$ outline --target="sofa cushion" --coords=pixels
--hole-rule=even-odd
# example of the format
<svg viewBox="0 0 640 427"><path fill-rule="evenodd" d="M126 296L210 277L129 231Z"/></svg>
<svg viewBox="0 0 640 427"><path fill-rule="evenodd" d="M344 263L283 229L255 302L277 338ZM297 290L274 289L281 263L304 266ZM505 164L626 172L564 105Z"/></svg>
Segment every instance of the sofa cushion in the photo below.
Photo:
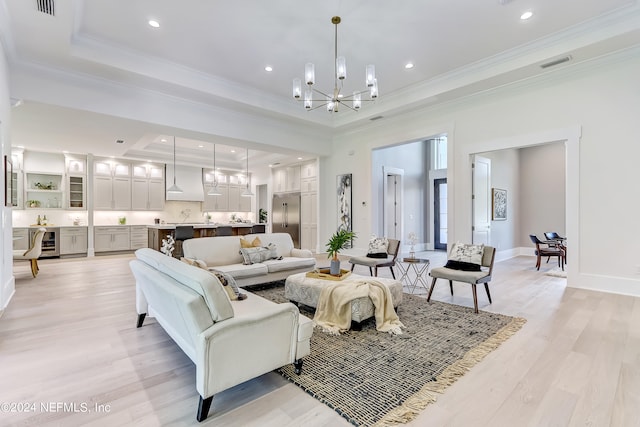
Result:
<svg viewBox="0 0 640 427"><path fill-rule="evenodd" d="M241 278L265 275L269 272L266 265L262 263L258 263L250 265L246 265L239 263L235 264L225 265L216 266L215 269L222 272L229 274L236 279L241 279Z"/></svg>
<svg viewBox="0 0 640 427"><path fill-rule="evenodd" d="M149 248L140 248L135 253L137 258L154 268L171 277L183 285L188 287L202 296L210 311L213 321L216 322L233 317L233 310L226 292L218 279L207 271L195 268L185 263Z"/></svg>
<svg viewBox="0 0 640 427"><path fill-rule="evenodd" d="M240 253L240 239L236 236L218 236L216 237L208 237L189 239L183 242L183 248L184 256L190 258L203 260L209 268L217 266L222 266L232 264L240 264L244 261Z"/></svg>
<svg viewBox="0 0 640 427"><path fill-rule="evenodd" d="M269 273L288 270L297 269L308 267L310 270L314 268L316 262L315 258L306 258L288 257L284 257L281 259L273 259L264 261L263 263L267 268Z"/></svg>

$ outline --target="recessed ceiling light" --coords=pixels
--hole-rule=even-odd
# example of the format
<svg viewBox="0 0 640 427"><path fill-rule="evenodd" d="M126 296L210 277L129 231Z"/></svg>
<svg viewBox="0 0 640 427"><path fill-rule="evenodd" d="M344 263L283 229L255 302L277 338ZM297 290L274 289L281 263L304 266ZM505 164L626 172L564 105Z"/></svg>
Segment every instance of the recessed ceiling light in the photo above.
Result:
<svg viewBox="0 0 640 427"><path fill-rule="evenodd" d="M265 65L265 71L269 72L273 71L273 68L272 67L267 65L266 67Z"/></svg>
<svg viewBox="0 0 640 427"><path fill-rule="evenodd" d="M232 149L231 152L231 153L235 153L236 151Z"/></svg>
<svg viewBox="0 0 640 427"><path fill-rule="evenodd" d="M533 15L533 12L531 11L525 11L520 17L521 20L526 20L530 19Z"/></svg>
<svg viewBox="0 0 640 427"><path fill-rule="evenodd" d="M405 69L410 69L414 68L414 64L411 62L408 63L404 65Z"/></svg>
<svg viewBox="0 0 640 427"><path fill-rule="evenodd" d="M304 159L301 157L296 158L299 160L300 160Z"/></svg>
<svg viewBox="0 0 640 427"><path fill-rule="evenodd" d="M148 23L151 27L155 28L159 28L160 26L159 22L155 20L149 20Z"/></svg>
<svg viewBox="0 0 640 427"><path fill-rule="evenodd" d="M201 143L200 145L199 143L198 148L203 148L204 147Z"/></svg>
<svg viewBox="0 0 640 427"><path fill-rule="evenodd" d="M167 142L167 139L163 138L162 137L160 141L163 142Z"/></svg>

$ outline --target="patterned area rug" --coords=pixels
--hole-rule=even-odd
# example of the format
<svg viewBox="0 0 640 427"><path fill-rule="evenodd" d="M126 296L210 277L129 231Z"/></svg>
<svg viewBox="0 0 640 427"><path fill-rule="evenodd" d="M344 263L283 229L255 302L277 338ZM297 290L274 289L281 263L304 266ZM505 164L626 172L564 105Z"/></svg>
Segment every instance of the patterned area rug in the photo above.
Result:
<svg viewBox="0 0 640 427"><path fill-rule="evenodd" d="M527 320L486 312L474 314L473 309L435 301L428 304L424 298L406 294L397 314L406 327L403 334L394 336L376 331L374 319L370 319L362 323L363 331L350 331L340 336L328 335L316 329L311 340L311 354L304 358L302 375L296 375L291 364L278 370L282 375L314 397L329 406L352 424L358 426L389 426L410 421L450 385L521 328ZM276 285L250 291L275 302L285 302L283 282ZM300 311L312 319L313 310L301 305Z"/></svg>

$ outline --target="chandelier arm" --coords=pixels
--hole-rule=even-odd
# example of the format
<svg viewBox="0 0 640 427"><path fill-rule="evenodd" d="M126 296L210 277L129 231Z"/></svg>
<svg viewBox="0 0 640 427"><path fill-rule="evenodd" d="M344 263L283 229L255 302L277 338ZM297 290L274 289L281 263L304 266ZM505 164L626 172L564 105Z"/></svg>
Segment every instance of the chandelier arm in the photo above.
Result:
<svg viewBox="0 0 640 427"><path fill-rule="evenodd" d="M332 98L332 96L324 93L324 92L321 91L315 88L312 88L312 92L313 91L320 94L321 95L327 98Z"/></svg>
<svg viewBox="0 0 640 427"><path fill-rule="evenodd" d="M358 110L354 108L343 102L343 100L341 100L337 101L337 102L346 107L354 111L356 111Z"/></svg>

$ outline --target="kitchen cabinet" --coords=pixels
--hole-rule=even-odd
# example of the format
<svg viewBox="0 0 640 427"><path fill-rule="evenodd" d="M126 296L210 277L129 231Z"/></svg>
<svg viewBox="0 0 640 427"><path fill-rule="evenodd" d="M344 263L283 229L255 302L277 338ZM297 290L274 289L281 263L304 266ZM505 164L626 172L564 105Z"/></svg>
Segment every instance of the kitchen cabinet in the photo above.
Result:
<svg viewBox="0 0 640 427"><path fill-rule="evenodd" d="M242 197L242 193L247 189L246 185L240 185L235 184L229 185L228 198L228 210L232 212L251 212L251 197L243 196Z"/></svg>
<svg viewBox="0 0 640 427"><path fill-rule="evenodd" d="M301 195L301 210L300 215L301 231L301 248L311 250L315 252L317 249L317 193L313 192L303 192Z"/></svg>
<svg viewBox="0 0 640 427"><path fill-rule="evenodd" d="M29 229L20 227L21 228L15 228L14 226L13 230L13 250L21 250L25 251L29 249L30 242L29 241Z"/></svg>
<svg viewBox="0 0 640 427"><path fill-rule="evenodd" d="M117 251L130 250L130 231L128 226L96 226L94 229L94 249L96 253L101 252Z"/></svg>
<svg viewBox="0 0 640 427"><path fill-rule="evenodd" d="M204 197L205 197L203 205L203 211L208 212L225 212L229 210L229 185L226 183L221 183L219 182L217 186L217 190L222 194L214 196L207 193L212 189L212 184L206 184L204 188L205 193Z"/></svg>
<svg viewBox="0 0 640 427"><path fill-rule="evenodd" d="M87 227L60 227L60 255L83 254L87 254L88 240L88 234Z"/></svg>
<svg viewBox="0 0 640 427"><path fill-rule="evenodd" d="M159 211L164 209L165 199L164 166L151 164L139 164L133 166L133 176L131 184L132 206L132 210L146 210Z"/></svg>
<svg viewBox="0 0 640 427"><path fill-rule="evenodd" d="M273 171L274 193L291 192L296 192L301 190L301 169L300 165L290 166L276 169Z"/></svg>
<svg viewBox="0 0 640 427"><path fill-rule="evenodd" d="M11 204L14 209L24 209L23 198L23 172L20 170L16 170L14 165L14 169L11 175L12 180L11 185L14 190L12 193L12 197Z"/></svg>
<svg viewBox="0 0 640 427"><path fill-rule="evenodd" d="M148 239L147 246L155 250L160 251L162 247L162 241L174 233L174 229L152 227L148 227Z"/></svg>
<svg viewBox="0 0 640 427"><path fill-rule="evenodd" d="M132 210L144 210L161 211L164 207L165 198L164 195L164 180L152 180L144 178L133 178L131 184L131 189L132 201L131 206Z"/></svg>
<svg viewBox="0 0 640 427"><path fill-rule="evenodd" d="M42 173L38 172L26 172L25 177L26 181L25 186L25 192L26 198L25 207L31 209L35 208L40 209L61 209L63 201L63 191L62 187L63 179L63 174Z"/></svg>
<svg viewBox="0 0 640 427"><path fill-rule="evenodd" d="M131 165L109 160L98 160L94 162L94 210L131 210L131 189L130 166Z"/></svg>
<svg viewBox="0 0 640 427"><path fill-rule="evenodd" d="M86 176L80 175L67 175L67 209L81 209L86 210Z"/></svg>
<svg viewBox="0 0 640 427"><path fill-rule="evenodd" d="M130 235L130 249L135 250L141 248L147 247L148 241L147 226L141 225L133 225L129 227Z"/></svg>

